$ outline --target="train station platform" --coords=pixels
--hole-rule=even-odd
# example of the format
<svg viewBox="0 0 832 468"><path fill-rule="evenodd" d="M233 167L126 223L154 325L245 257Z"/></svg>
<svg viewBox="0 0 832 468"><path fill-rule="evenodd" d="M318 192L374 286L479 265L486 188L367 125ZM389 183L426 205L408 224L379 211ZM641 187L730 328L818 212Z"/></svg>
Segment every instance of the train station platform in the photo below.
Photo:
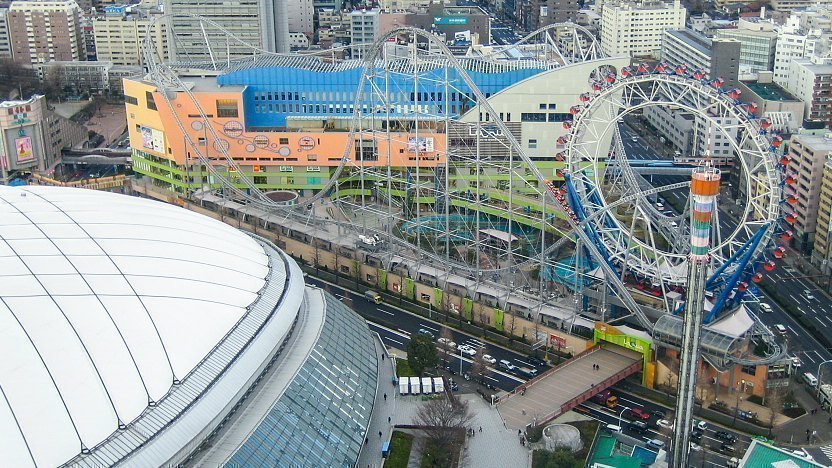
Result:
<svg viewBox="0 0 832 468"><path fill-rule="evenodd" d="M538 377L518 387L507 395L502 396L497 404L497 409L507 428L511 430L525 430L527 426L543 424L570 410L605 389L642 369L642 357L639 353L614 345L607 344L591 348L572 359L542 374Z"/></svg>

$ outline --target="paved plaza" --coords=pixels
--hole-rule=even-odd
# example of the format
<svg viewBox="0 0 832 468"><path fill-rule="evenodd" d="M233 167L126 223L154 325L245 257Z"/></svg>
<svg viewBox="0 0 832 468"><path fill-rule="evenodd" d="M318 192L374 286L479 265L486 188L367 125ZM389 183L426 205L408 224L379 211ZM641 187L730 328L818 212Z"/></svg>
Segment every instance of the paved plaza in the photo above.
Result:
<svg viewBox="0 0 832 468"><path fill-rule="evenodd" d="M551 373L527 385L524 393L518 393L503 397L497 407L507 428L516 432L519 429L524 430L528 424L534 425L547 419L552 413L563 405L582 393L597 386L599 391L604 389L598 385L642 359L640 355L622 348L609 348L598 349L566 363Z"/></svg>

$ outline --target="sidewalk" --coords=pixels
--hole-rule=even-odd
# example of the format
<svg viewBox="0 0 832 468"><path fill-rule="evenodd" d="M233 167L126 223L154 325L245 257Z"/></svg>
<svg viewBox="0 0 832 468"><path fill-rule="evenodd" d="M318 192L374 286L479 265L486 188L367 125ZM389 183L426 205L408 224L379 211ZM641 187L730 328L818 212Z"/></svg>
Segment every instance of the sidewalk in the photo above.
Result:
<svg viewBox="0 0 832 468"><path fill-rule="evenodd" d="M832 425L829 412L820 410L812 416L811 410L819 408L819 404L813 396L809 394L803 385L792 385L791 388L798 403L807 410L807 413L797 418L792 419L786 423L774 428L774 435L779 442L799 446L813 445L818 446L832 442ZM807 430L810 439L807 442Z"/></svg>
<svg viewBox="0 0 832 468"><path fill-rule="evenodd" d="M371 418L367 434L367 439L359 455L357 466L362 467L378 468L382 466L382 444L390 440L392 433L393 419L396 415L397 399L397 390L392 383L394 373L392 361L382 343L378 339L374 340L379 361L378 384ZM381 431L382 437L378 436ZM391 422L387 421L389 417Z"/></svg>

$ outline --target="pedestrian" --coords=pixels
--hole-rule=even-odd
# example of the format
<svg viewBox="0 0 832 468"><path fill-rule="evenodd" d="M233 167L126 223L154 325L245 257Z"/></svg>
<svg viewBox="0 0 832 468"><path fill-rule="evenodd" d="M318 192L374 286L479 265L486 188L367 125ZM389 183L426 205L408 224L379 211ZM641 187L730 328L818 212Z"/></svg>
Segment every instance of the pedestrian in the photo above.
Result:
<svg viewBox="0 0 832 468"><path fill-rule="evenodd" d="M368 441L368 437L365 437L365 439L364 444L367 445Z"/></svg>
<svg viewBox="0 0 832 468"><path fill-rule="evenodd" d="M385 355L383 354L380 356L382 357L382 361L386 360L385 359Z"/></svg>
<svg viewBox="0 0 832 468"><path fill-rule="evenodd" d="M828 422L828 423L832 424L832 416L830 416Z"/></svg>
<svg viewBox="0 0 832 468"><path fill-rule="evenodd" d="M482 428L483 427L479 426L479 432L482 433ZM832 419L831 417L830 419Z"/></svg>
<svg viewBox="0 0 832 468"><path fill-rule="evenodd" d="M388 394L384 393L384 398L385 402L387 399L387 395Z"/></svg>
<svg viewBox="0 0 832 468"><path fill-rule="evenodd" d="M522 433L522 432L519 428L518 430L518 435L519 437ZM808 431L807 432L808 434Z"/></svg>
<svg viewBox="0 0 832 468"><path fill-rule="evenodd" d="M391 423L391 418L392 417L388 416L388 423Z"/></svg>
<svg viewBox="0 0 832 468"><path fill-rule="evenodd" d="M380 439L382 436L382 431L380 431L378 432Z"/></svg>

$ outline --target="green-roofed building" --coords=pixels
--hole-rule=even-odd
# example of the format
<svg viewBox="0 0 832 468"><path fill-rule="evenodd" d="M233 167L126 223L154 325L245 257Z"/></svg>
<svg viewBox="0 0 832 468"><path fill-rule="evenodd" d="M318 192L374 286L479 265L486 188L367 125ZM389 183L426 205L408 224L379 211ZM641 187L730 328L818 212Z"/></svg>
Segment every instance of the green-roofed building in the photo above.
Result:
<svg viewBox="0 0 832 468"><path fill-rule="evenodd" d="M752 442L739 464L739 468L821 468L824 466L815 462L796 455L789 450L778 448L757 440L752 440Z"/></svg>
<svg viewBox="0 0 832 468"><path fill-rule="evenodd" d="M638 468L655 466L660 465L667 466L663 459L665 455L664 450L655 451L644 447L643 441L632 438L621 433L610 434L609 432L602 430L596 439L589 457L587 466L594 468Z"/></svg>

